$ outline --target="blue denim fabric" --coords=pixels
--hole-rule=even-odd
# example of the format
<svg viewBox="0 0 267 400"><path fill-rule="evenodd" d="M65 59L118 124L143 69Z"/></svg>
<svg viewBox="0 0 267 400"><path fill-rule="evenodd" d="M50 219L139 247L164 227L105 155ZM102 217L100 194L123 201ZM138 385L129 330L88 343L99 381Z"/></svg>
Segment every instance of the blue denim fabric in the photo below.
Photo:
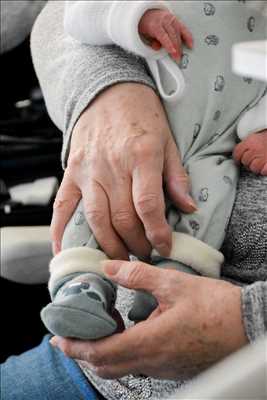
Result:
<svg viewBox="0 0 267 400"><path fill-rule="evenodd" d="M11 356L5 363L1 365L1 400L84 400L98 400L97 394L84 375L76 362L71 359L66 357L60 350L54 348L48 343L51 336L47 335L39 346L19 356Z"/></svg>

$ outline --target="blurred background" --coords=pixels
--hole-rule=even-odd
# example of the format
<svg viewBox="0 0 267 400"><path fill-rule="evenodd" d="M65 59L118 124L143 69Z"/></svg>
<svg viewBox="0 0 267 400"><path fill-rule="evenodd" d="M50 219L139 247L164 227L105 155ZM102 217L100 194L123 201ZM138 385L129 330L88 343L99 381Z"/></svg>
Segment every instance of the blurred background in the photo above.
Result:
<svg viewBox="0 0 267 400"><path fill-rule="evenodd" d="M41 0L1 0L0 63L0 169L0 216L1 238L1 287L2 333L0 361L4 361L9 355L18 354L39 344L45 331L39 316L40 310L49 300L47 286L48 264L52 254L48 229L51 219L53 202L57 188L62 178L62 171L60 158L62 135L50 120L32 63L30 51L30 32L35 20L47 1Z"/></svg>

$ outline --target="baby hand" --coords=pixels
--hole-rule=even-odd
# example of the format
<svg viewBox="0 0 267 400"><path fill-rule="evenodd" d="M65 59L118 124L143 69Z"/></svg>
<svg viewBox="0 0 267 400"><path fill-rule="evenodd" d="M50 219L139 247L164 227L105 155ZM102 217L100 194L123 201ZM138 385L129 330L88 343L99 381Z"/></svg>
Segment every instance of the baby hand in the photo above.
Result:
<svg viewBox="0 0 267 400"><path fill-rule="evenodd" d="M193 48L193 38L191 33L185 25L179 20L171 12L167 10L154 9L146 12L141 19L139 25L139 33L149 40L153 49L158 50L162 47L177 61L181 60L182 52L182 40L189 48Z"/></svg>
<svg viewBox="0 0 267 400"><path fill-rule="evenodd" d="M267 176L267 130L263 130L262 132L256 133L251 134L245 139L235 147L233 154L234 158L236 162L241 163L254 173L263 175Z"/></svg>

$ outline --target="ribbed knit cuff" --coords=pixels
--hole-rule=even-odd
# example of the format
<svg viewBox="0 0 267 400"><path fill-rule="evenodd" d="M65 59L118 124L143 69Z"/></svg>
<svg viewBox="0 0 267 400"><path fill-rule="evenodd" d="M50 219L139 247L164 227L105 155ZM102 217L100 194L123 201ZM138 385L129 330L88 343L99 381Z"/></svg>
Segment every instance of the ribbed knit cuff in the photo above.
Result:
<svg viewBox="0 0 267 400"><path fill-rule="evenodd" d="M265 335L267 331L267 282L257 282L253 284L243 287L241 291L242 315L246 334L250 342L252 342Z"/></svg>
<svg viewBox="0 0 267 400"><path fill-rule="evenodd" d="M98 274L104 276L101 261L107 260L109 258L101 251L96 249L92 249L87 247L79 247L75 248L71 248L64 250L59 253L51 260L49 268L50 272L49 289L50 293L52 293L55 286L59 280L70 274L76 273L89 272Z"/></svg>
<svg viewBox="0 0 267 400"><path fill-rule="evenodd" d="M178 261L190 267L202 275L209 277L216 278L220 278L221 266L224 260L224 257L222 253L203 242L189 235L176 232L172 232L172 247L169 259ZM157 251L153 250L152 252L152 256L157 256L159 255Z"/></svg>
<svg viewBox="0 0 267 400"><path fill-rule="evenodd" d="M128 2L122 1L114 1L110 11L107 23L107 27L108 33L114 43L134 53L146 58L160 58L167 53L164 49L155 52L151 47L146 45L139 35L138 26L141 19L147 10L156 9L170 9L166 1L150 1L132 1Z"/></svg>

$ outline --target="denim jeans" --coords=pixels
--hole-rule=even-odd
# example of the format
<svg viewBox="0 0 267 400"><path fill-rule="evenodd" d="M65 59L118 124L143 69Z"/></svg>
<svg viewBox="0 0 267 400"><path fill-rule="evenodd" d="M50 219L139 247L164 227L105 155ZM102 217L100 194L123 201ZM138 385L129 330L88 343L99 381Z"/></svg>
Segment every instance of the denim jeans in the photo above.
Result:
<svg viewBox="0 0 267 400"><path fill-rule="evenodd" d="M79 400L96 400L100 398L97 393L83 374L77 363L73 360L67 357L59 350L52 347L49 342L50 336L46 335L39 346L19 356L13 356L7 359L7 361L1 365L1 400Z"/></svg>

